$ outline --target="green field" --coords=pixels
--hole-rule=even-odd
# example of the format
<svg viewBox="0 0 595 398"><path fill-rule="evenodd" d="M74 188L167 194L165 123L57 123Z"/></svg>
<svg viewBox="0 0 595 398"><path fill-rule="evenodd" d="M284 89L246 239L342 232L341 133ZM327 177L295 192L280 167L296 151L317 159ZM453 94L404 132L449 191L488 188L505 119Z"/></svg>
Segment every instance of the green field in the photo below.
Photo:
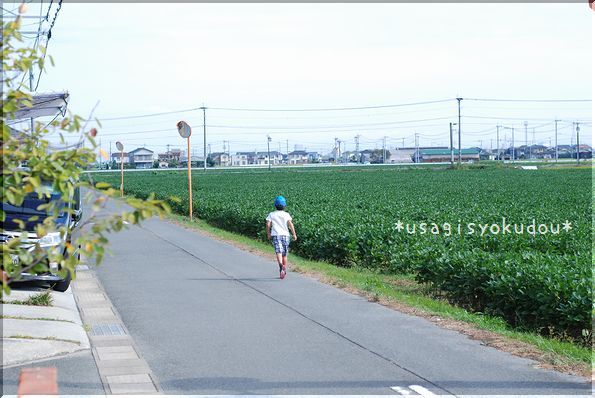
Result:
<svg viewBox="0 0 595 398"><path fill-rule="evenodd" d="M319 168L311 169L224 171L193 172L194 214L215 226L265 241L264 219L272 209L273 198L280 193L287 198L289 211L293 217L299 239L291 245L292 251L308 258L327 261L342 267L363 267L390 274L414 273L418 281L431 285L436 293L468 309L502 317L511 325L548 335L571 337L589 345L591 337L592 302L592 189L590 168L541 169L534 171L505 168L468 169ZM127 172L125 186L126 193L144 198L152 191L162 200L176 195L181 201L170 201L174 212L188 214L187 174L177 171ZM98 173L92 175L95 181L106 181L118 187L120 174ZM567 220L571 229L562 228ZM404 228L397 230L399 220Z"/></svg>

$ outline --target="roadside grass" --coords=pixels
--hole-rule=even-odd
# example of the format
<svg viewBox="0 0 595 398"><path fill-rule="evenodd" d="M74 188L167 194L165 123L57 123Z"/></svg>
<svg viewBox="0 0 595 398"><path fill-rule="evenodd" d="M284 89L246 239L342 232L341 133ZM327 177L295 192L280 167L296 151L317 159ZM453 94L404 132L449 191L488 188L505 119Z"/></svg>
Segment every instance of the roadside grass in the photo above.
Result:
<svg viewBox="0 0 595 398"><path fill-rule="evenodd" d="M72 343L75 344L80 345L80 342L76 340L64 339L62 339L54 337L36 337L25 335L12 335L5 338L25 339L34 340L38 340L57 341Z"/></svg>
<svg viewBox="0 0 595 398"><path fill-rule="evenodd" d="M26 320L30 320L51 321L56 321L61 322L74 323L73 321L61 319L54 318L40 317L34 317L16 316L6 315L2 315L1 314L0 319L11 319Z"/></svg>
<svg viewBox="0 0 595 398"><path fill-rule="evenodd" d="M46 291L32 295L28 299L24 300L3 300L5 299L0 300L0 304L15 304L19 305L42 306L53 306L53 298L49 290Z"/></svg>
<svg viewBox="0 0 595 398"><path fill-rule="evenodd" d="M473 313L451 304L444 299L435 297L429 287L416 282L413 275L386 275L362 268L344 268L323 262L310 260L293 254L289 258L290 267L294 271L312 276L321 281L366 297L371 300L406 313L423 317L446 328L459 331L485 343L511 353L536 360L549 367L568 372L590 377L593 360L591 349L568 341L545 337L535 333L515 329L500 318L483 314ZM246 236L220 229L198 219L190 221L188 217L170 213L168 218L188 228L202 232L221 240L226 241L266 257L274 258L270 245ZM489 332L489 336L485 335L482 331ZM526 343L520 346L516 342Z"/></svg>

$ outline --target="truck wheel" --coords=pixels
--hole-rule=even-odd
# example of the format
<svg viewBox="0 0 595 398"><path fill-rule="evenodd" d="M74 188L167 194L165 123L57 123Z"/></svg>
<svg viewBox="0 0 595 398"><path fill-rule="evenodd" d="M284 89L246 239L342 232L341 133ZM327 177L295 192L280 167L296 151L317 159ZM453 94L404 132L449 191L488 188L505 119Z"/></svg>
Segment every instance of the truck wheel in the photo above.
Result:
<svg viewBox="0 0 595 398"><path fill-rule="evenodd" d="M56 291L63 292L67 290L70 284L71 280L71 276L70 271L67 271L67 273L66 277L62 280L56 283L52 286L52 289Z"/></svg>

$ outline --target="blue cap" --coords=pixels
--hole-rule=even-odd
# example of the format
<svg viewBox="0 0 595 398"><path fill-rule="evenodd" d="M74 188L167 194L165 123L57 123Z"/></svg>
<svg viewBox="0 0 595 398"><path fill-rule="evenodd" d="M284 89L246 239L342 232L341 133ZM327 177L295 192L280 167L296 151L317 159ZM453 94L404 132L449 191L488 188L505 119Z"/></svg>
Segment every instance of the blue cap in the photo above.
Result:
<svg viewBox="0 0 595 398"><path fill-rule="evenodd" d="M274 203L275 206L281 206L285 207L286 205L286 199L282 196L280 195L276 197Z"/></svg>

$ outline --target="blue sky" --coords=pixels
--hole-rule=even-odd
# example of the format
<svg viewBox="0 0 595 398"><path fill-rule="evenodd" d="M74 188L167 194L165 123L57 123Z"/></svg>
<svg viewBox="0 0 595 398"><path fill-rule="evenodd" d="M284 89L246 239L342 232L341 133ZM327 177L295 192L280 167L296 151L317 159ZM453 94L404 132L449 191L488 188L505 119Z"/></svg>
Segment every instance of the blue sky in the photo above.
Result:
<svg viewBox="0 0 595 398"><path fill-rule="evenodd" d="M40 91L68 90L71 95L70 110L86 116L99 100L96 114L100 119L188 109L196 107L286 109L358 107L454 98L556 99L561 98L591 99L592 81L592 11L584 4L407 4L219 4L64 4L55 25L48 50L57 64L42 77ZM266 135L271 134L274 147L296 146L328 153L336 136L346 142L347 149L352 149L359 133L363 147L379 147L386 135L389 146L412 145L417 132L422 145L448 145L448 122L456 122L456 101L419 106L332 112L260 112L207 110L208 141L213 151L223 150L223 141L230 141L232 150L266 149ZM570 121L581 120L584 142L590 142L591 103L556 103L480 102L463 100L463 146L495 145L496 123L516 127L524 144L523 120L528 120L529 141L535 128L535 142L546 143L553 138L553 119L567 120L560 124L560 141L570 141ZM103 121L102 146L108 150L108 141L122 140L128 147L145 146L156 151L184 146L174 127L180 118L195 126L202 124L202 112L195 111L154 117ZM202 127L194 131L193 146L202 151Z"/></svg>

